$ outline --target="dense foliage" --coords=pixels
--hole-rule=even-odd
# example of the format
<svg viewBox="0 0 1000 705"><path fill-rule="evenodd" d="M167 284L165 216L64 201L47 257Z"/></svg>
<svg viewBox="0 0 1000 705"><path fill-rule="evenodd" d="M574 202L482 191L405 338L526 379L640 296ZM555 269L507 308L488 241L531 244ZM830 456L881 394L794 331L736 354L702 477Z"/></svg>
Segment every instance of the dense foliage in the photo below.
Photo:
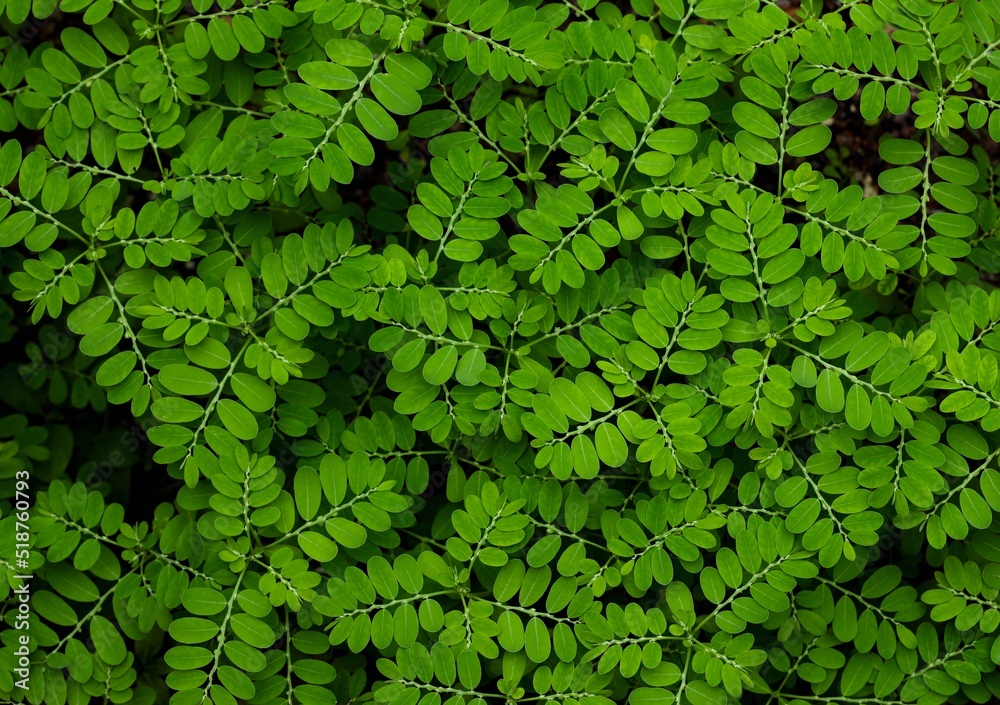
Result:
<svg viewBox="0 0 1000 705"><path fill-rule="evenodd" d="M295 0L5 0L0 69L0 333L6 366L0 374L0 692L4 703L488 705L501 702L612 705L987 703L1000 700L1000 377L1000 249L997 192L1000 127L1000 2L756 0ZM16 673L23 634L30 634L30 679ZM18 528L17 499L31 496L30 533ZM29 620L13 590L32 574ZM29 565L15 564L17 542L32 543Z"/></svg>

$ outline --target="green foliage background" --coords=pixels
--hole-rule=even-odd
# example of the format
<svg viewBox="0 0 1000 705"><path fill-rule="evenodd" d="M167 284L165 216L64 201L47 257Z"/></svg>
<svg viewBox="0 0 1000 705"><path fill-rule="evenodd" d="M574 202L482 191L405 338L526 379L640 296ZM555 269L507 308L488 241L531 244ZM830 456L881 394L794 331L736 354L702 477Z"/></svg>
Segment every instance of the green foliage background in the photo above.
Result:
<svg viewBox="0 0 1000 705"><path fill-rule="evenodd" d="M1000 1L903 1L579 0L192 0L5 0L0 70L0 338L5 350L0 427L0 693L6 703L489 705L497 702L632 705L987 703L1000 700L1000 533L1000 426L997 151L1000 128ZM31 493L32 674L28 691L15 686L18 600L13 592L16 491Z"/></svg>

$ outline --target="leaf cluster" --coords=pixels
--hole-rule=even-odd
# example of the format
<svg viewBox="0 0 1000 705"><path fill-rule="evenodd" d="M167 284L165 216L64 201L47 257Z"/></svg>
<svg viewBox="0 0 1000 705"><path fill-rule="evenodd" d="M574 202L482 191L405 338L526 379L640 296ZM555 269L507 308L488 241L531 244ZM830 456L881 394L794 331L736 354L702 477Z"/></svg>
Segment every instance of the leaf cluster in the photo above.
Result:
<svg viewBox="0 0 1000 705"><path fill-rule="evenodd" d="M0 695L13 703L485 705L558 701L571 705L812 705L991 703L1000 696L1000 330L997 142L1000 138L1000 1L775 2L771 0L191 0L8 0L0 9L7 36L0 40L0 341L8 354L0 376ZM18 574L33 574L30 621L19 620ZM28 688L15 679L21 634L30 641ZM27 566L16 563L20 543L31 544ZM30 495L30 532L18 515Z"/></svg>

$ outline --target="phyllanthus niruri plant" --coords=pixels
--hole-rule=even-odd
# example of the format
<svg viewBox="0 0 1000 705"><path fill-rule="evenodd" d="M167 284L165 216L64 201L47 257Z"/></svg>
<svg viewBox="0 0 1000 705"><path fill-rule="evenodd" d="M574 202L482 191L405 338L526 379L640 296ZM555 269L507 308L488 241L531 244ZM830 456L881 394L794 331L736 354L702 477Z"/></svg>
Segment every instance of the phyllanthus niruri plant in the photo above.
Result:
<svg viewBox="0 0 1000 705"><path fill-rule="evenodd" d="M814 705L989 703L1000 700L1000 423L997 162L1000 133L1000 2L757 0L259 0L6 0L0 49L0 339L6 347L0 427L0 698L19 703L481 705L554 702L569 705ZM31 495L30 532L17 519L22 494ZM15 590L32 575L28 609ZM32 546L26 564L14 561L23 540Z"/></svg>

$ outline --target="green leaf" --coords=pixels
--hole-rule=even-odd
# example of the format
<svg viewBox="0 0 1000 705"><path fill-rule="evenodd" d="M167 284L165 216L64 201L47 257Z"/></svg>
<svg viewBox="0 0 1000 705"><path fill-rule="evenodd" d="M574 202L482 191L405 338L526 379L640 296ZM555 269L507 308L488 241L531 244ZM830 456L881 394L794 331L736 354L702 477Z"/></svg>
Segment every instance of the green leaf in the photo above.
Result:
<svg viewBox="0 0 1000 705"><path fill-rule="evenodd" d="M788 155L795 157L802 157L814 155L825 149L830 143L832 136L830 129L824 125L812 125L796 132L786 142L785 148Z"/></svg>
<svg viewBox="0 0 1000 705"><path fill-rule="evenodd" d="M602 462L612 467L621 467L628 458L628 450L623 436L613 424L603 423L598 426L595 437L597 452Z"/></svg>
<svg viewBox="0 0 1000 705"><path fill-rule="evenodd" d="M364 545L367 538L367 532L363 527L351 521L339 517L330 519L325 524L325 528L332 538L338 543L348 548L359 548Z"/></svg>
<svg viewBox="0 0 1000 705"><path fill-rule="evenodd" d="M740 126L753 134L766 139L776 139L781 134L777 123L771 115L753 103L741 102L733 106L733 117Z"/></svg>
<svg viewBox="0 0 1000 705"><path fill-rule="evenodd" d="M411 115L419 111L421 106L421 100L419 94L397 76L389 74L378 74L372 78L370 84L373 92L381 104L390 112L400 115Z"/></svg>
<svg viewBox="0 0 1000 705"><path fill-rule="evenodd" d="M454 372L458 361L458 352L454 346L444 346L429 357L423 368L423 377L428 384L441 385L449 380Z"/></svg>
<svg viewBox="0 0 1000 705"><path fill-rule="evenodd" d="M208 35L213 49L218 57L224 61L231 61L238 55L240 47L231 25L219 17L214 17L209 21L208 28Z"/></svg>
<svg viewBox="0 0 1000 705"><path fill-rule="evenodd" d="M297 69L300 77L309 85L324 90L345 90L353 88L358 84L358 78L355 73L344 67L333 63L321 61L306 62Z"/></svg>
<svg viewBox="0 0 1000 705"><path fill-rule="evenodd" d="M234 614L231 619L231 627L235 635L244 642L257 648L264 649L269 648L275 641L273 630L260 620L247 614Z"/></svg>
<svg viewBox="0 0 1000 705"><path fill-rule="evenodd" d="M172 621L169 630L170 636L180 644L198 644L206 642L219 632L219 625L207 619L192 617L183 617Z"/></svg>
<svg viewBox="0 0 1000 705"><path fill-rule="evenodd" d="M295 473L294 486L294 494L296 507L302 517L307 520L311 520L319 510L322 494L321 483L318 473L311 468L303 468Z"/></svg>
<svg viewBox="0 0 1000 705"><path fill-rule="evenodd" d="M845 396L843 386L840 377L834 370L824 369L819 375L816 387L817 402L822 410L832 413L840 412L845 406Z"/></svg>
<svg viewBox="0 0 1000 705"><path fill-rule="evenodd" d="M181 364L171 364L161 369L157 376L158 381L169 391L186 396L206 395L214 391L218 385L216 377L206 370L193 366Z"/></svg>
<svg viewBox="0 0 1000 705"><path fill-rule="evenodd" d="M103 386L113 386L123 381L135 368L138 358L134 351L123 351L113 356L104 362L99 369L96 375L96 381Z"/></svg>
<svg viewBox="0 0 1000 705"><path fill-rule="evenodd" d="M87 33L77 27L68 27L60 34L63 47L72 58L84 65L93 68L103 68L107 63L107 56L104 50L96 40Z"/></svg>
<svg viewBox="0 0 1000 705"><path fill-rule="evenodd" d="M128 654L125 643L118 631L110 621L102 616L96 614L90 621L90 636L98 656L106 663L111 666L115 666L123 662Z"/></svg>
<svg viewBox="0 0 1000 705"><path fill-rule="evenodd" d="M218 591L208 588L201 588L194 587L186 589L182 597L182 603L185 609L197 616L212 616L221 612L227 604L225 599Z"/></svg>
<svg viewBox="0 0 1000 705"><path fill-rule="evenodd" d="M266 413L273 409L276 401L276 395L274 389L258 377L244 373L235 373L230 380L233 392L246 407L257 413Z"/></svg>
<svg viewBox="0 0 1000 705"><path fill-rule="evenodd" d="M686 693L691 705L721 705L727 701L727 697L724 691L718 688L709 685L707 682L697 680L689 683Z"/></svg>
<svg viewBox="0 0 1000 705"><path fill-rule="evenodd" d="M251 412L239 402L229 399L223 399L218 402L216 409L224 425L233 435L242 440L250 440L256 437L260 431L256 420Z"/></svg>
<svg viewBox="0 0 1000 705"><path fill-rule="evenodd" d="M635 130L624 115L616 109L612 108L602 112L599 121L601 130L613 144L621 149L628 151L634 150L637 144Z"/></svg>

